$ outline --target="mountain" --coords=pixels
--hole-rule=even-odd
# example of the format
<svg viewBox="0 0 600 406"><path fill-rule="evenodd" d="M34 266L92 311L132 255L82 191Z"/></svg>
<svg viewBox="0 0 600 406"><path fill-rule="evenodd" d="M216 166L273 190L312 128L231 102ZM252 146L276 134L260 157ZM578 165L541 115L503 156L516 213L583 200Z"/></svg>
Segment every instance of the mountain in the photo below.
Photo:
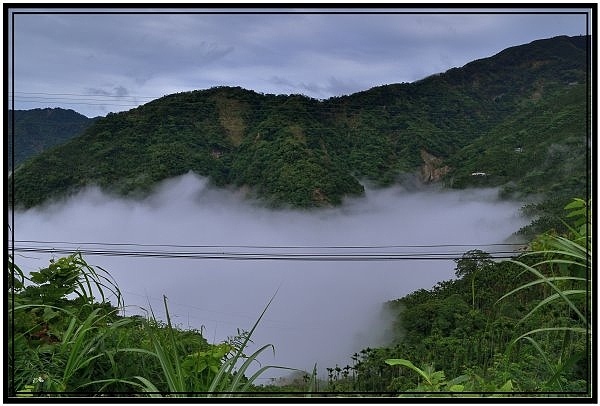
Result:
<svg viewBox="0 0 600 406"><path fill-rule="evenodd" d="M362 196L365 182L380 186L393 184L407 174L420 174L422 181L442 181L447 187L503 186L506 194L549 195L558 191L585 197L588 166L589 37L560 36L506 49L496 55L411 83L391 84L345 96L320 101L303 96L262 94L240 88L222 87L172 94L128 111L99 118L79 136L26 162L15 172L16 204L22 207L35 206L49 199L67 195L86 185L95 184L117 193L136 196L146 194L158 181L192 171L210 178L215 185L241 188L270 204L303 207L338 205L345 196Z"/></svg>
<svg viewBox="0 0 600 406"><path fill-rule="evenodd" d="M80 134L92 124L96 119L89 118L74 111L60 108L46 108L42 109L22 110L8 110L8 135L7 162L9 170L13 168L11 156L13 148L12 130L13 114L15 127L14 136L14 164L18 165L27 159L47 149L60 144Z"/></svg>

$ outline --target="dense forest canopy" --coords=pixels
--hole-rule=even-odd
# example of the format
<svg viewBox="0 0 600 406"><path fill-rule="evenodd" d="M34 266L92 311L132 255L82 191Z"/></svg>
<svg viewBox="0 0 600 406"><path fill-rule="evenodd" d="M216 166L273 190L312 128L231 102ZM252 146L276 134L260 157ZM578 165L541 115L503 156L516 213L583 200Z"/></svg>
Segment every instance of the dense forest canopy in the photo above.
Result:
<svg viewBox="0 0 600 406"><path fill-rule="evenodd" d="M72 110L67 110L60 108L39 108L30 110L9 110L7 119L8 133L7 163L9 170L12 169L12 154L14 150L14 162L16 166L28 159L51 147L59 145L80 134L92 124L97 118L88 118ZM13 130L13 119L14 121L14 133Z"/></svg>

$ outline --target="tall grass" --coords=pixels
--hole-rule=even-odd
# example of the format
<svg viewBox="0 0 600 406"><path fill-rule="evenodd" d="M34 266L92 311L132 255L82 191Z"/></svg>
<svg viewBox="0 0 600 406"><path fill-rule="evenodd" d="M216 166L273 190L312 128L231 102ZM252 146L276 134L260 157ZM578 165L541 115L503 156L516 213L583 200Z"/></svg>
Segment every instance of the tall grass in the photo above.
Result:
<svg viewBox="0 0 600 406"><path fill-rule="evenodd" d="M585 327L584 332L590 327L587 311L590 307L586 305L581 310L572 299L576 297L589 299L591 285L592 247L591 222L591 209L587 208L586 213L587 223L577 228L570 227L571 233L570 238L548 234L541 236L534 244L537 249L523 254L522 257L533 256L545 258L532 265L516 260L509 260L538 278L530 282L522 285L502 296L498 301L505 299L519 291L538 285L547 285L553 293L543 299L526 315L520 320L520 324L534 314L554 302L561 301L567 305ZM565 208L573 210L580 216L587 205L580 199L576 199ZM547 327L533 330L521 336L517 340L532 333L555 328ZM547 276L546 273L558 273L558 275ZM576 219L576 224L581 224L581 219ZM579 328L573 328L573 331L581 332Z"/></svg>
<svg viewBox="0 0 600 406"><path fill-rule="evenodd" d="M243 354L250 342L253 334L274 299L275 294L267 304L250 330L242 332L229 342L216 346L217 352L220 356L220 365L217 370L213 364L213 375L208 383L204 382L196 373L194 368L190 370L185 368L175 339L174 330L169 314L167 300L164 296L164 303L167 321L167 340L162 339L156 330L157 320L153 313L147 325L154 351L137 348L127 348L120 351L137 352L151 355L157 358L160 364L163 376L167 384L168 392L160 391L154 383L144 376L135 376L129 381L140 390L153 396L173 396L178 397L187 396L224 397L238 396L249 393L256 379L269 369L281 369L293 371L298 371L298 369L280 366L269 365L261 367L249 377L245 376L251 364L258 363L258 357L266 350L275 348L272 344L264 345L249 355ZM315 383L316 367L312 375L311 383ZM198 356L197 362L202 362ZM309 390L314 386L310 385Z"/></svg>
<svg viewBox="0 0 600 406"><path fill-rule="evenodd" d="M518 324L523 324L535 314L539 313L552 305L565 304L574 317L567 318L573 321L565 325L540 326L524 332L512 341L507 349L509 354L518 342L524 341L533 346L550 373L550 377L546 383L547 388L555 386L562 390L563 386L559 378L561 374L569 369L583 356L582 352L572 348L575 341L572 335L585 334L587 347L591 338L591 327L589 313L592 275L591 270L592 263L591 202L587 203L581 199L576 199L564 208L568 211L567 217L572 218L574 226L566 225L570 231L569 236L560 236L549 234L542 235L531 245L536 248L522 257L533 256L544 258L531 266L519 260L510 260L535 277L533 281L523 284L501 297L498 301L504 300L518 292L539 285L548 286L550 294L540 300L534 308L521 318ZM562 342L560 354L550 354L538 337L542 334L562 334Z"/></svg>

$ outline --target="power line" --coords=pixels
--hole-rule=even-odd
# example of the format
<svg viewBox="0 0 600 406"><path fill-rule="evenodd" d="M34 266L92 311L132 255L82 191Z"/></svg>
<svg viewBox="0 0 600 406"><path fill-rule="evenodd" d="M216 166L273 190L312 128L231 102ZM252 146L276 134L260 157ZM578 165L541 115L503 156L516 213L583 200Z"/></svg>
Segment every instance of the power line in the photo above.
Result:
<svg viewBox="0 0 600 406"><path fill-rule="evenodd" d="M78 252L84 255L155 258L253 261L317 261L321 262L370 261L443 260L457 260L464 257L464 252L455 250L430 252L424 251L398 251L399 248L416 248L467 247L466 245L396 246L332 246L217 246L207 245L203 246L122 244L116 246L147 247L162 247L162 249L145 250L123 249L106 249L112 244L95 244L99 246L80 249L81 244L76 247L61 247L26 245L19 245L24 242L18 242L14 252L29 252L53 254L70 254L74 252ZM487 252L492 259L507 259L519 254L518 250L498 250ZM180 251L164 248L196 248L196 250ZM336 249L338 252L322 252L313 250ZM255 251L236 251L232 248L247 248ZM300 249L312 249L312 252L293 252ZM395 248L390 252L383 252L382 249ZM357 252L357 249L369 250L372 252ZM198 248L211 248L210 251L202 251ZM282 252L277 252L281 249L289 250ZM347 250L355 250L352 252L344 252ZM511 246L516 244L505 244Z"/></svg>
<svg viewBox="0 0 600 406"><path fill-rule="evenodd" d="M458 253L440 253L372 254L285 254L259 253L243 253L213 252L209 253L191 252L124 251L78 250L47 248L17 247L14 252L29 252L55 254L71 254L76 251L84 255L158 258L181 259L243 260L264 261L270 260L283 261L308 261L331 262L358 261L389 261L412 260L454 260L461 259L462 255ZM495 259L507 259L513 257L519 253L515 251L496 251L488 254Z"/></svg>
<svg viewBox="0 0 600 406"><path fill-rule="evenodd" d="M13 95L19 97L18 95L32 95L53 96L67 96L100 97L109 97L124 98L124 97L140 99L146 99L153 100L162 96L153 96L127 95L115 95L92 93L61 93L39 92L24 92L18 91L14 92L9 90L9 95ZM64 98L68 100L68 97Z"/></svg>
<svg viewBox="0 0 600 406"><path fill-rule="evenodd" d="M112 102L108 101L104 103L96 103L78 102L74 102L68 101L70 102L62 102L62 105L97 105L101 106L105 105L110 104L110 106L125 107L134 107L140 105L138 104L116 104ZM41 104L46 103L58 103L60 102L48 101L23 100L16 100L20 103L37 103Z"/></svg>
<svg viewBox="0 0 600 406"><path fill-rule="evenodd" d="M292 245L205 245L157 244L129 243L95 242L50 241L32 240L15 240L14 243L54 244L87 245L124 246L154 247L199 248L286 248L298 249L313 248L356 249L391 248L427 248L450 247L482 247L505 246L512 246L521 247L525 244L519 243L499 243L477 244L432 244L410 245L399 245L395 244L381 245Z"/></svg>

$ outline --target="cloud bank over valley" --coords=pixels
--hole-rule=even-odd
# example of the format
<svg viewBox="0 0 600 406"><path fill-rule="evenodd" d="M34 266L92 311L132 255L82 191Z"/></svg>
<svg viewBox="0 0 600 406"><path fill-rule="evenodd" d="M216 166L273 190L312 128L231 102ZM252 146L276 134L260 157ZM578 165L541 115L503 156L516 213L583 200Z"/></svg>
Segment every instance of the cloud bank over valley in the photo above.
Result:
<svg viewBox="0 0 600 406"><path fill-rule="evenodd" d="M256 348L268 343L275 345L275 356L267 351L259 358L264 365L273 364L310 370L317 362L323 379L325 367L348 364L353 353L366 347L384 344L386 323L381 304L421 288L429 289L439 281L454 278L454 261L430 259L437 256L456 257L473 248L495 251L506 250L503 246L480 246L510 242L512 234L529 222L519 212L520 202L498 201L496 189L450 191L433 188L407 189L401 186L375 190L368 189L365 198L347 200L341 207L308 211L267 209L237 193L210 187L207 180L190 173L162 183L152 195L143 200L114 198L95 188L88 188L68 200L14 214L15 246L40 246L71 249L157 253L162 257L83 255L89 264L103 267L115 278L124 296L127 315L142 314L151 307L159 316L163 315L163 295L167 296L172 320L181 327L201 329L208 340L218 342L236 334L237 328L249 330L271 297L276 296L253 337ZM47 266L52 254L16 253L16 263L27 273ZM264 377L278 376L283 373L271 370Z"/></svg>

